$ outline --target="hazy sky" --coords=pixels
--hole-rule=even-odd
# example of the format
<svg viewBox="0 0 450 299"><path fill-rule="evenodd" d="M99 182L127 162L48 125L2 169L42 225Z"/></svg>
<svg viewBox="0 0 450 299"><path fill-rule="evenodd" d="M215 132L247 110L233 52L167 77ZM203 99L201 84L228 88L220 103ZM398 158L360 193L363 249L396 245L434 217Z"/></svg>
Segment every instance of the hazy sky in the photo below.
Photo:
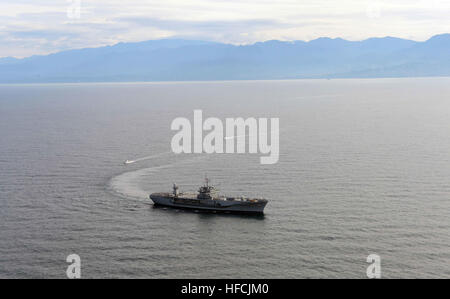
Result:
<svg viewBox="0 0 450 299"><path fill-rule="evenodd" d="M238 0L80 0L12 0L7 3L1 0L0 5L0 57L7 56L23 57L35 54L44 54L67 49L110 45L118 42L137 41L170 37L210 40L238 44L243 44L273 39L286 40L309 40L319 37L340 37L351 40L359 40L371 37L393 36L418 40L424 40L438 33L450 33L450 0L444 0L261 0L256 1ZM77 10L79 2L81 9Z"/></svg>

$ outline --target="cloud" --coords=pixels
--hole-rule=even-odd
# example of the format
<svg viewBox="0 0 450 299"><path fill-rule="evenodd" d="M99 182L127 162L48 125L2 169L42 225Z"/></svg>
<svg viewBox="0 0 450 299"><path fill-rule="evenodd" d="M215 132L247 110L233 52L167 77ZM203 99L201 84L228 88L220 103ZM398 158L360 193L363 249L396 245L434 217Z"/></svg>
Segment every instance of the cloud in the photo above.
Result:
<svg viewBox="0 0 450 299"><path fill-rule="evenodd" d="M14 31L9 33L9 35L15 38L22 39L36 39L55 40L63 38L71 38L80 36L77 33L73 32L62 31L54 30L25 30L23 31Z"/></svg>
<svg viewBox="0 0 450 299"><path fill-rule="evenodd" d="M125 17L115 20L119 23L126 23L133 27L146 28L155 28L173 33L177 37L191 37L199 39L204 39L232 43L243 43L256 41L251 38L254 33L272 29L273 28L289 28L294 27L298 28L307 25L299 23L294 24L285 23L269 19L226 20L205 21L183 20L169 20L147 17Z"/></svg>
<svg viewBox="0 0 450 299"><path fill-rule="evenodd" d="M211 30L226 30L230 28L256 28L278 26L283 25L280 22L268 19L251 19L234 21L228 20L204 21L182 20L166 20L157 18L139 17L125 17L116 19L116 20L143 26L149 26L160 27L172 30L198 29Z"/></svg>

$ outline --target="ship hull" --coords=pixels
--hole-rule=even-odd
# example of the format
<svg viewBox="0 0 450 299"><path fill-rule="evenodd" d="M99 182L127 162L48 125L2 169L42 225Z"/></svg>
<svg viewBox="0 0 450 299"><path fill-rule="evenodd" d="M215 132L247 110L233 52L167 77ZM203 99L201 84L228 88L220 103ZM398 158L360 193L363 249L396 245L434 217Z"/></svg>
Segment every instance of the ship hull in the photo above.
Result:
<svg viewBox="0 0 450 299"><path fill-rule="evenodd" d="M199 210L206 211L215 212L230 213L259 214L263 214L266 203L254 204L250 204L239 201L229 201L231 202L223 201L219 202L215 200L203 200L199 203L186 203L181 200L176 200L172 197L163 196L155 194L149 195L155 205L181 209Z"/></svg>

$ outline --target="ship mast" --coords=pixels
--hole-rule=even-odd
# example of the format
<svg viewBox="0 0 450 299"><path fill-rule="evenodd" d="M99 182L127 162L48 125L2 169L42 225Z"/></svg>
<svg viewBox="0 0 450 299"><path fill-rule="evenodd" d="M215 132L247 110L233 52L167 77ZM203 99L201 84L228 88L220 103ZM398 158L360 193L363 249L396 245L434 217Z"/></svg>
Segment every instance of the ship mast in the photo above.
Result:
<svg viewBox="0 0 450 299"><path fill-rule="evenodd" d="M178 197L179 193L179 189L177 185L175 184L177 183L173 183L173 195L176 197Z"/></svg>

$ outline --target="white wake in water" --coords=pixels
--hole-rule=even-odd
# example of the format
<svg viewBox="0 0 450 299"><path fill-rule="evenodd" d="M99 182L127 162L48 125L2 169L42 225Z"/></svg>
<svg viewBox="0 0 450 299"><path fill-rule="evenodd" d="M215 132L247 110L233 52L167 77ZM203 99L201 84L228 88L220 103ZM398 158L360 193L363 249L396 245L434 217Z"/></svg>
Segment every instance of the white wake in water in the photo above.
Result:
<svg viewBox="0 0 450 299"><path fill-rule="evenodd" d="M189 163L203 157L197 156L192 158L181 161L176 161L165 164L136 170L122 173L112 178L109 183L109 188L116 194L124 198L130 199L130 198L138 200L148 200L149 193L153 192L151 183L153 178L158 175L159 172L165 169ZM153 159L168 153L164 153L152 156ZM147 188L143 189L142 184L145 179ZM145 157L146 159L152 159L150 157Z"/></svg>
<svg viewBox="0 0 450 299"><path fill-rule="evenodd" d="M154 155L147 156L139 158L138 158L131 160L127 160L123 163L127 164L131 164L134 163L151 159L163 156L172 153L172 151L168 151L168 152L161 153Z"/></svg>
<svg viewBox="0 0 450 299"><path fill-rule="evenodd" d="M165 165L146 168L137 170L123 173L111 179L109 185L112 190L119 195L126 198L130 198L142 200L148 198L149 191L143 190L140 184L143 177L150 177L154 173L165 168L172 166L172 164Z"/></svg>
<svg viewBox="0 0 450 299"><path fill-rule="evenodd" d="M246 137L249 135L239 135L235 136L227 136L223 138L226 140L242 137Z"/></svg>

